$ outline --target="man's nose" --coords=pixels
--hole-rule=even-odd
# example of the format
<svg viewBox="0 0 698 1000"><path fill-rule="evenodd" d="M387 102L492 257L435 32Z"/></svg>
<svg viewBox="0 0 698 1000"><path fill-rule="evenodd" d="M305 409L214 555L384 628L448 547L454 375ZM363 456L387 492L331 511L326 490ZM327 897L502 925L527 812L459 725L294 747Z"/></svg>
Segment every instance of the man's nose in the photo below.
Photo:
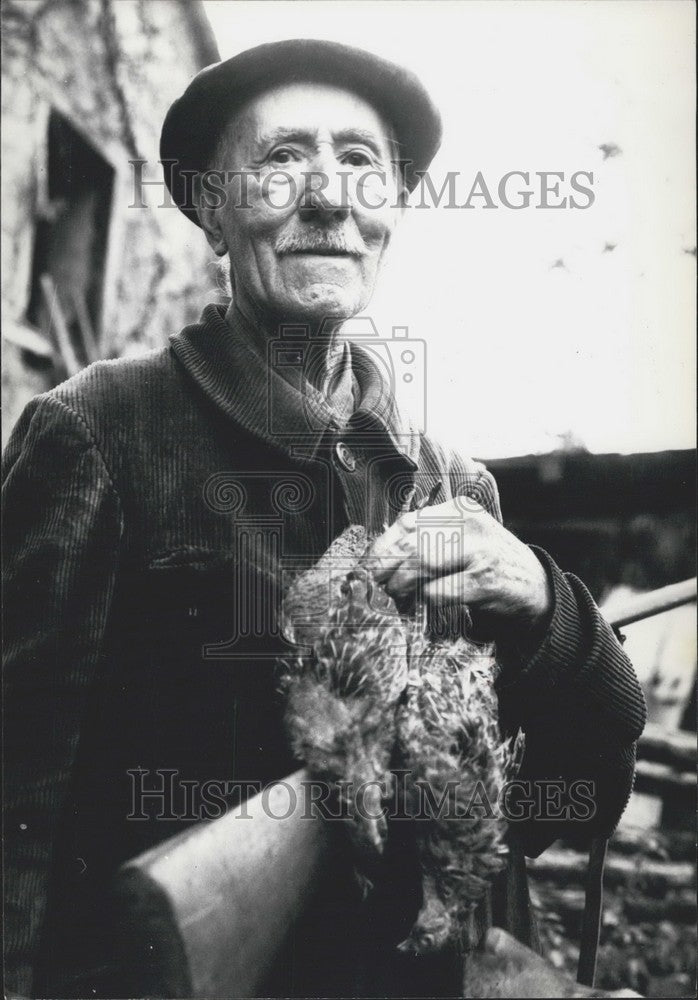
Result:
<svg viewBox="0 0 698 1000"><path fill-rule="evenodd" d="M309 220L321 218L346 219L352 211L352 203L349 191L349 182L351 171L343 170L333 154L317 156L311 170L305 171L305 182L299 207L300 216Z"/></svg>

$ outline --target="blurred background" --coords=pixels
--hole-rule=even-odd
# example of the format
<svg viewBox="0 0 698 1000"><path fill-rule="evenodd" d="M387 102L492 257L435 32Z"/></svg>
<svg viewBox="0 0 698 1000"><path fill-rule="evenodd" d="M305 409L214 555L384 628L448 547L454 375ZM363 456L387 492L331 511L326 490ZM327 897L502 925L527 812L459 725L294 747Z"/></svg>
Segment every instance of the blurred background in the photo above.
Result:
<svg viewBox="0 0 698 1000"><path fill-rule="evenodd" d="M464 202L479 171L496 201L499 178L511 170L536 171L592 172L595 200L587 210L545 210L496 208L408 210L370 313L383 337L398 325L428 344L424 379L429 433L486 462L498 479L506 521L523 539L545 546L565 569L578 573L605 607L616 608L630 596L695 575L695 7L684 0L567 2L252 2L172 0L3 0L2 236L3 445L26 402L94 360L137 353L162 344L220 293L218 271L200 233L163 199L158 162L159 133L165 111L198 68L264 41L300 36L329 38L363 46L411 67L425 80L444 116L445 140L430 172L438 192L449 171L458 173L457 202ZM636 791L610 850L599 986L629 985L648 996L692 996L695 958L695 605L627 627L626 645L646 690L651 724L641 744ZM530 865L547 951L554 963L573 969L583 898L581 857L563 843ZM144 207L134 204L133 161L143 161Z"/></svg>

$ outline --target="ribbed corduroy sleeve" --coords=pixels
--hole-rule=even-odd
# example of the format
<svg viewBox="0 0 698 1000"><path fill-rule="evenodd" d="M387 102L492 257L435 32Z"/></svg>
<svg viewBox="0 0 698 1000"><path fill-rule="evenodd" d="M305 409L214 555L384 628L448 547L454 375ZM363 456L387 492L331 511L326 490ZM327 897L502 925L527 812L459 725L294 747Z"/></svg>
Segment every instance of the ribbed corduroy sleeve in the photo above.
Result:
<svg viewBox="0 0 698 1000"><path fill-rule="evenodd" d="M564 573L544 550L531 546L547 572L553 604L548 620L534 632L518 633L515 629L497 640L497 658L503 670L499 685L500 718L506 730L513 732L522 727L526 736L526 749L519 778L528 784L525 795L534 801L520 811L524 817L530 808L531 818L514 822L527 854L535 857L560 836L586 843L595 835L609 835L618 823L631 792L634 776L636 742L645 726L646 712L643 693L629 659L583 583L575 575ZM477 476L470 481L465 474L466 464L457 455L449 470L457 475L457 492L466 493L501 522L502 518L496 481L483 465L476 466ZM554 813L567 808L567 817L555 820L541 814ZM556 787L560 781L563 789L558 807ZM550 796L549 805L542 802L546 794Z"/></svg>
<svg viewBox="0 0 698 1000"><path fill-rule="evenodd" d="M43 396L29 404L17 426L3 457L4 640L5 944L6 990L31 995L34 960L45 914L54 836L71 777L87 696L99 666L101 645L113 590L122 523L120 505L107 468L83 420L53 396Z"/></svg>
<svg viewBox="0 0 698 1000"><path fill-rule="evenodd" d="M645 726L646 712L643 693L629 659L583 583L574 575L562 572L545 551L532 547L547 572L553 596L552 618L536 650L528 642L499 644L498 653L504 669L499 692L501 717L508 730L520 726L526 733L526 751L520 778L532 782L563 781L562 807L569 807L569 817L557 820L538 815L530 822L517 823L527 854L536 856L560 836L586 843L592 836L611 835L627 803L633 784L636 742ZM582 808L575 807L573 799L583 798Z"/></svg>

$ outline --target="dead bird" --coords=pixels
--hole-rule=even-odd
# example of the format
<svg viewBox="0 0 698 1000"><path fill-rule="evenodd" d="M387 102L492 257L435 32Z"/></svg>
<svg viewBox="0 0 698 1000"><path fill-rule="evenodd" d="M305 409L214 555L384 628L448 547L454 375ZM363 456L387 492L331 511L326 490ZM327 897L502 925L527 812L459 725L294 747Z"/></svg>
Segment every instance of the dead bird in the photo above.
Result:
<svg viewBox="0 0 698 1000"><path fill-rule="evenodd" d="M405 631L392 599L373 582L370 572L357 566L366 546L365 529L353 525L340 535L316 566L300 575L290 586L282 605L282 629L288 640L304 648L285 666L282 682L286 697L286 725L295 755L304 761L312 777L328 782L349 821L347 827L354 851L357 877L365 890L371 885L368 876L376 855L382 853L388 831L381 801L390 794L393 777L389 767L395 740L395 706L406 684Z"/></svg>
<svg viewBox="0 0 698 1000"><path fill-rule="evenodd" d="M411 626L408 687L397 713L397 737L400 761L407 773L407 808L414 817L422 883L422 905L408 938L398 946L403 951L421 954L438 951L449 943L463 941L462 931L493 877L504 866L506 822L496 809L501 787L516 774L523 752L523 733L511 741L504 741L499 732L497 700L494 686L497 668L491 647L479 646L463 638L433 641L418 621Z"/></svg>
<svg viewBox="0 0 698 1000"><path fill-rule="evenodd" d="M435 638L428 628L426 609L418 604L401 617L395 604L360 562L368 544L364 529L353 525L340 535L316 566L300 575L289 588L282 606L283 631L288 640L304 648L285 667L286 722L295 754L305 762L312 776L330 783L352 817L349 828L358 879L368 889L371 861L384 847L389 827L379 808L393 788L390 764L395 750L406 773L407 810L414 820L421 872L423 903L411 932L400 949L417 953L437 951L458 937L465 921L485 892L490 879L503 865L505 819L487 814L473 800L496 805L500 788L515 773L524 747L522 735L511 744L500 737L495 687L496 666L491 647L477 646L461 636ZM431 804L444 800L444 807L423 815L424 791L429 790ZM353 809L358 789L366 789L362 810ZM457 792L456 802L449 802L450 789Z"/></svg>

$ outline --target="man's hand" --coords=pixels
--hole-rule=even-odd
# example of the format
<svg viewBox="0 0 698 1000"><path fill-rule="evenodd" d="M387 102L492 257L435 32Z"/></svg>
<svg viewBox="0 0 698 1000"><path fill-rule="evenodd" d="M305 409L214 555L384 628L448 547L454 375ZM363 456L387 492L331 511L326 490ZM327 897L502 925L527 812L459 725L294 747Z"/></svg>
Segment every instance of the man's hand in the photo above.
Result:
<svg viewBox="0 0 698 1000"><path fill-rule="evenodd" d="M467 960L464 996L481 998L537 998L552 997L556 998L597 997L637 997L641 995L629 990L609 992L582 986L555 968L546 960L519 942L501 928L491 928L488 932L483 947L472 953Z"/></svg>
<svg viewBox="0 0 698 1000"><path fill-rule="evenodd" d="M465 604L490 620L532 628L544 623L551 609L552 598L546 572L534 553L478 504L466 497L459 497L445 503L401 515L372 545L367 558L378 580L393 597L400 598L416 591L420 596L438 604Z"/></svg>

